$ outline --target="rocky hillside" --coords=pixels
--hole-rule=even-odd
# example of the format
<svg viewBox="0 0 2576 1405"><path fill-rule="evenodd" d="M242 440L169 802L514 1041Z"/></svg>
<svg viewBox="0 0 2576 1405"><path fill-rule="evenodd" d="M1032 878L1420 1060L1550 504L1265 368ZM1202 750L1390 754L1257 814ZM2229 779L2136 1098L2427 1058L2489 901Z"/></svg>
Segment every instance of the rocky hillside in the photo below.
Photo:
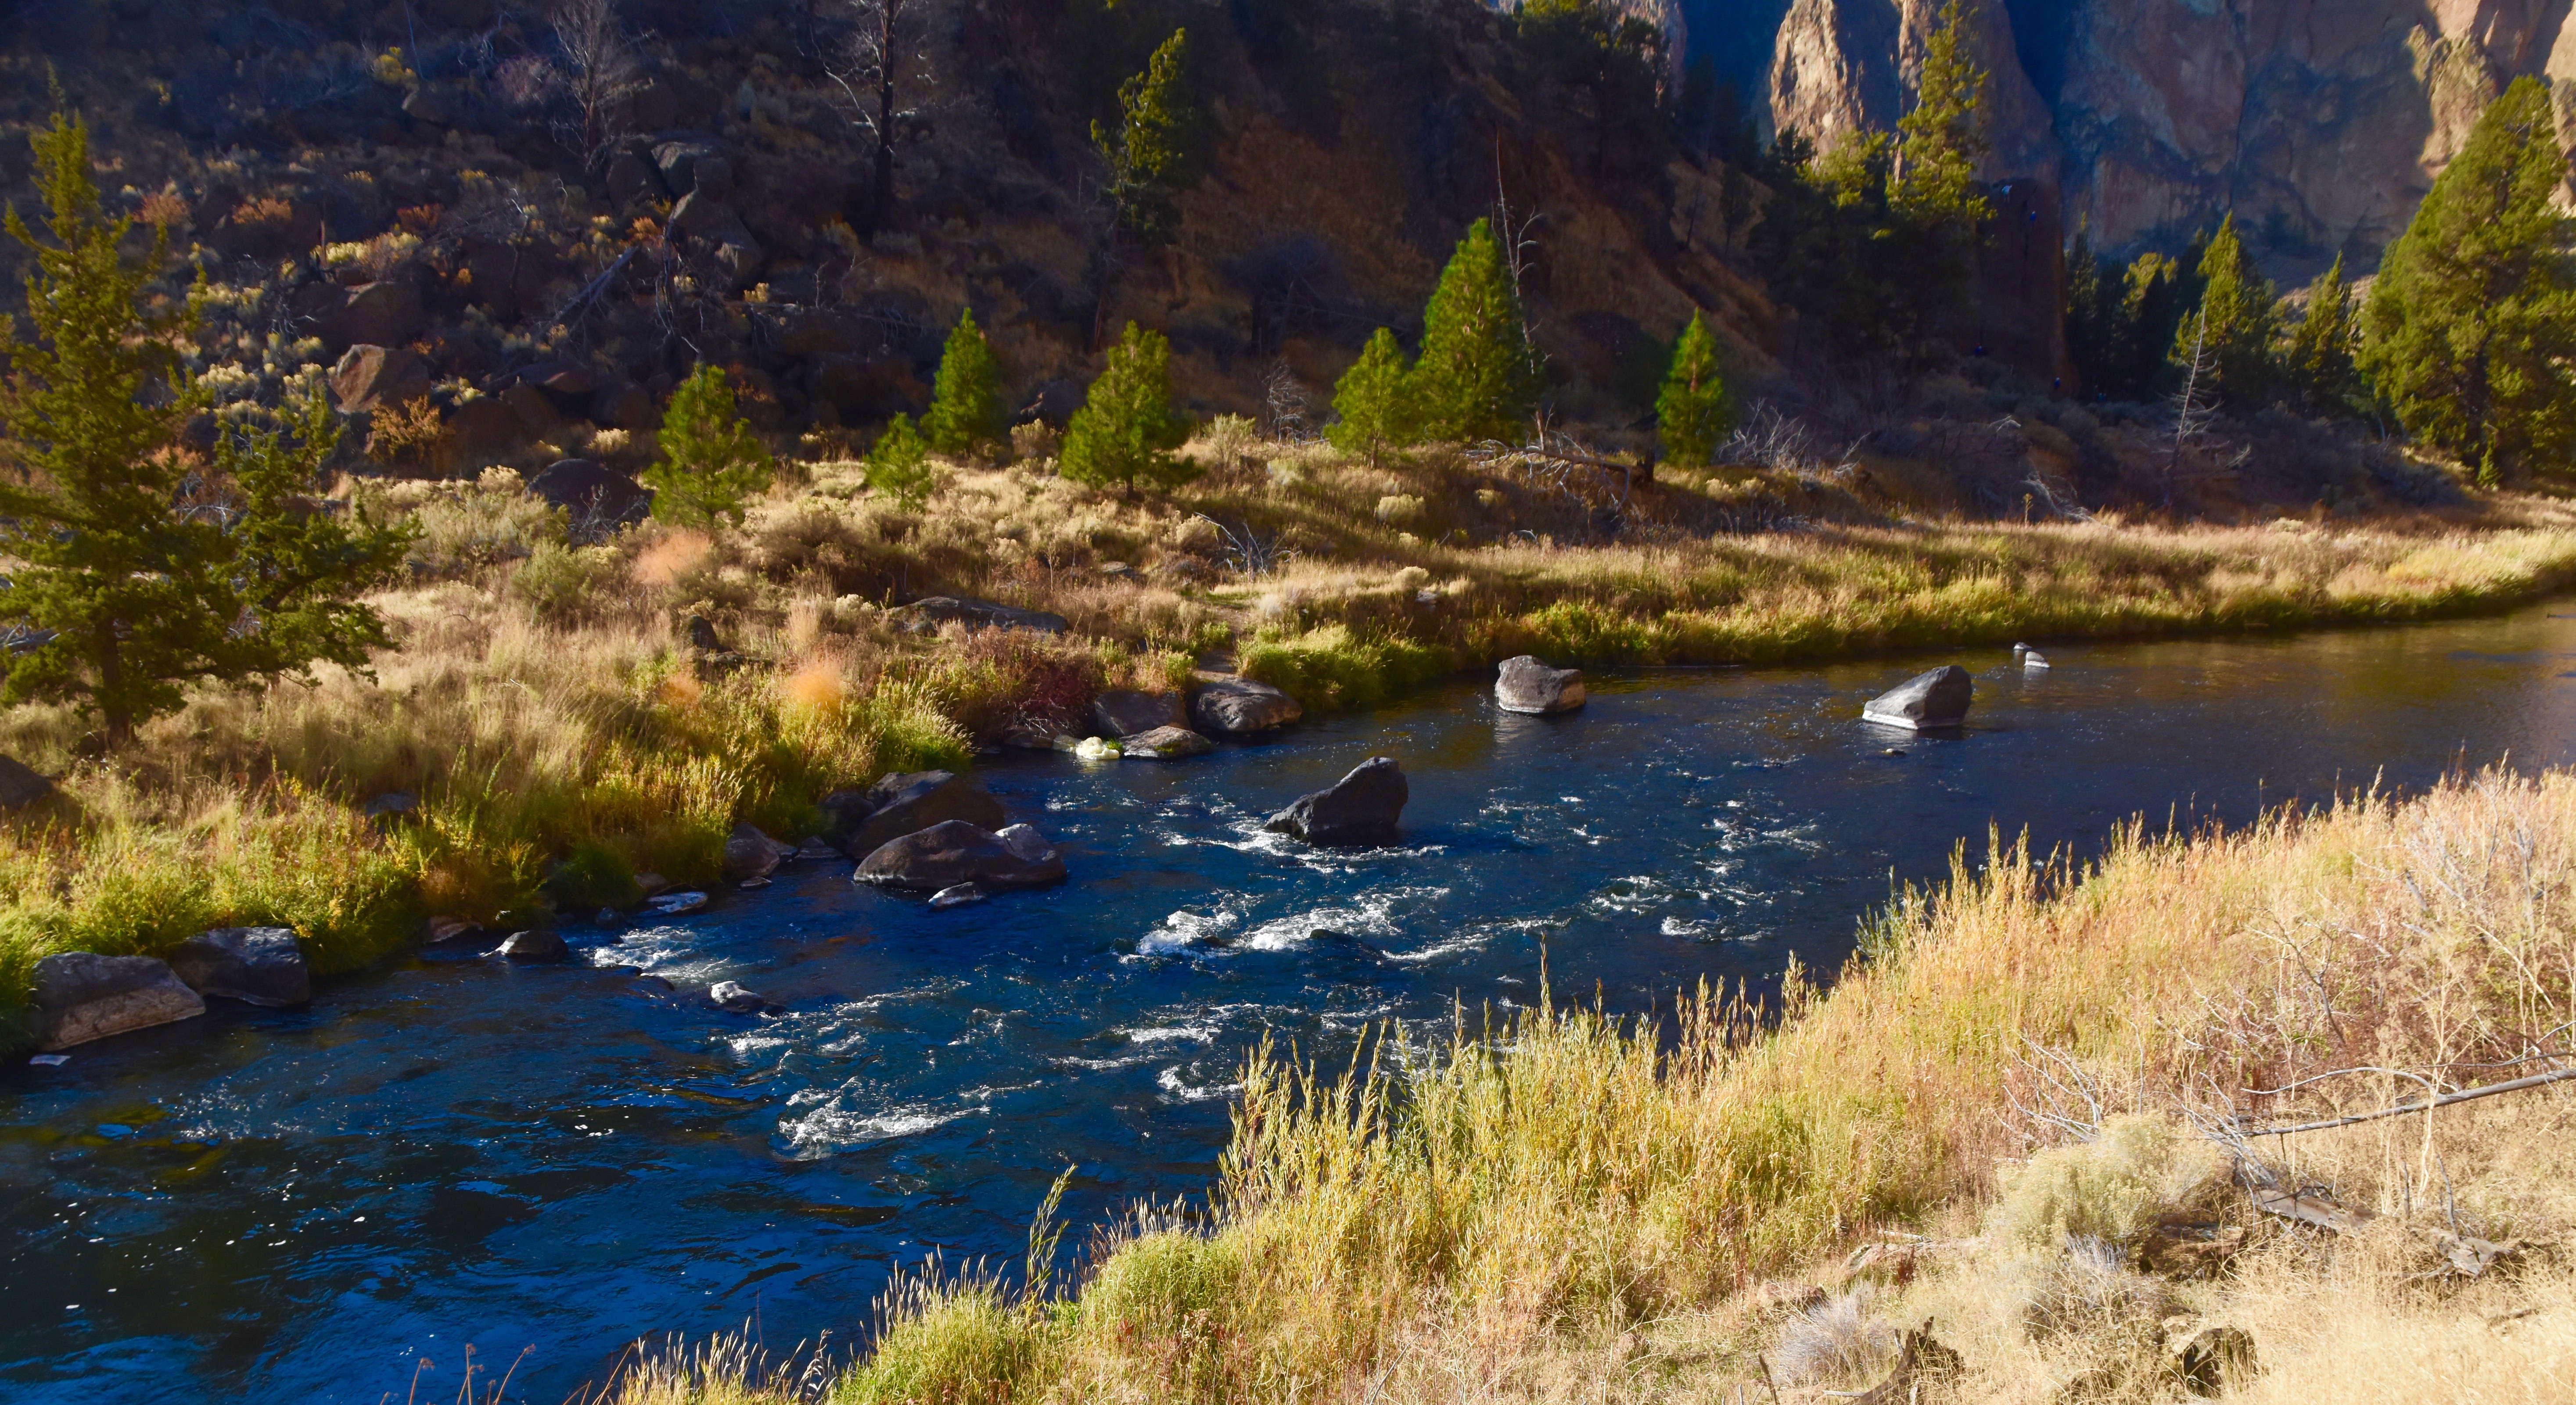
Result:
<svg viewBox="0 0 2576 1405"><path fill-rule="evenodd" d="M1986 0L1974 8L1984 61L1993 73L1993 177L2033 179L2056 189L2069 220L2088 219L2098 247L2179 246L2231 208L2276 277L2302 278L2341 252L2366 269L2406 222L2487 101L2517 75L2544 74L2559 85L2563 126L2576 131L2576 25L2566 4L2301 0L2262 4L2203 0ZM1821 137L1864 123L1892 127L1938 0L1797 0L1777 29L1769 78L1771 121ZM1698 16L1697 43L1714 44L1709 17Z"/></svg>
<svg viewBox="0 0 2576 1405"><path fill-rule="evenodd" d="M855 54L860 6L804 0L624 0L587 39L556 10L311 0L25 0L0 10L0 191L28 209L26 128L47 113L49 70L89 121L116 208L162 224L208 283L203 365L231 405L271 402L293 380L335 373L344 409L372 416L381 459L450 470L584 452L613 462L642 452L659 390L702 356L734 366L769 429L827 452L926 402L942 334L970 306L1002 351L1015 395L1033 411L1061 417L1097 365L1096 346L1131 317L1170 334L1185 400L1200 414L1288 407L1300 385L1318 421L1332 381L1375 325L1411 333L1439 267L1468 224L1504 199L1533 225L1527 284L1561 411L1609 427L1643 417L1669 340L1698 305L1720 316L1742 364L1759 366L1768 309L1729 251L1722 172L1632 131L1600 76L1537 54L1477 0L1313 0L1295 5L1173 0L912 0L899 38L892 202L874 199L873 91ZM1117 123L1117 87L1184 27L1197 111L1176 239L1166 248L1112 245L1094 122Z"/></svg>

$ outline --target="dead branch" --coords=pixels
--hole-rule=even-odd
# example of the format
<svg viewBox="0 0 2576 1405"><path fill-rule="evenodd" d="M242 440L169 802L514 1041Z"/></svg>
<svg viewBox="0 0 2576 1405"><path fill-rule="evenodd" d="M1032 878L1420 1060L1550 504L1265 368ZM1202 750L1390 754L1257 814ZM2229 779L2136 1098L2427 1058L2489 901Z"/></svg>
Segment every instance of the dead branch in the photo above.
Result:
<svg viewBox="0 0 2576 1405"><path fill-rule="evenodd" d="M2430 1110L2476 1099L2542 1086L2576 1078L2576 1068L2570 1068L2442 1095L2425 1101L2332 1119L2295 1125L2247 1130L2243 1135L2248 1138L2286 1135L2327 1129ZM2356 1070L2338 1072L2387 1072L2383 1070Z"/></svg>

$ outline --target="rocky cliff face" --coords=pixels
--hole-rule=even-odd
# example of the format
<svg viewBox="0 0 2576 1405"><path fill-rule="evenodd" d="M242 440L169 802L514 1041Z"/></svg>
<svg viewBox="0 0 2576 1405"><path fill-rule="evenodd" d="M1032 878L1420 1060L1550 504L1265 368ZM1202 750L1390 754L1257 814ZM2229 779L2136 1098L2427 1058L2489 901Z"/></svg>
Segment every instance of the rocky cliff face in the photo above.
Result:
<svg viewBox="0 0 2576 1405"><path fill-rule="evenodd" d="M2403 226L2486 102L2516 75L2543 74L2559 81L2565 124L2576 129L2576 29L2567 0L1990 0L1976 11L1977 44L1994 76L1991 175L2043 178L2060 189L2067 217L2089 220L2097 248L2176 247L2232 209L2275 275L2298 278L2340 252L2366 269ZM1771 80L1772 121L1825 139L1863 124L1891 127L1901 110L1936 0L1797 0L1776 37Z"/></svg>

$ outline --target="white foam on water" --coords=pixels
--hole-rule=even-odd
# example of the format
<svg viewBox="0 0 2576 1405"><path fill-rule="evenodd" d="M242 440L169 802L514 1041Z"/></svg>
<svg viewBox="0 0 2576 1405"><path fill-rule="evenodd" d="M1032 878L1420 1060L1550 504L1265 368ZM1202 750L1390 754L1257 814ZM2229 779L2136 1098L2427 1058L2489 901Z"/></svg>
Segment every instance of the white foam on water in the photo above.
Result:
<svg viewBox="0 0 2576 1405"><path fill-rule="evenodd" d="M1159 928L1140 939L1135 955L1140 956L1168 955L1188 950L1211 938L1231 931L1240 922L1240 913L1220 907L1212 913L1183 909L1167 915Z"/></svg>
<svg viewBox="0 0 2576 1405"><path fill-rule="evenodd" d="M1723 926L1713 919L1693 919L1667 915L1661 922L1661 933L1666 936L1699 939L1709 939L1723 936Z"/></svg>
<svg viewBox="0 0 2576 1405"><path fill-rule="evenodd" d="M950 1109L919 1103L867 1110L850 1107L836 1100L800 1117L783 1118L778 1127L796 1160L812 1160L925 1133L964 1117L983 1112L980 1106Z"/></svg>
<svg viewBox="0 0 2576 1405"><path fill-rule="evenodd" d="M1161 1043L1181 1041L1208 1043L1216 1039L1219 1030L1212 1024L1195 1024L1131 1029L1123 1031L1128 1039L1137 1043Z"/></svg>
<svg viewBox="0 0 2576 1405"><path fill-rule="evenodd" d="M1196 1102L1228 1098L1240 1092L1242 1087L1240 1081L1216 1084L1193 1085L1184 1078L1180 1065L1163 1069L1156 1081L1170 1100L1182 1102Z"/></svg>

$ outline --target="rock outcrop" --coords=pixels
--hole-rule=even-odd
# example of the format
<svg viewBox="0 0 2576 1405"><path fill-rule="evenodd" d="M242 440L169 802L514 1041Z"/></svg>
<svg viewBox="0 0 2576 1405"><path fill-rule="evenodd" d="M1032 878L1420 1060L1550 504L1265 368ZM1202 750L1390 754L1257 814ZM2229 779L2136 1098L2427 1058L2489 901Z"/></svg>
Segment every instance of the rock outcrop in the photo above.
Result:
<svg viewBox="0 0 2576 1405"><path fill-rule="evenodd" d="M1973 699L1973 683L1969 673L1954 664L1922 673L1866 704L1863 715L1866 721L1918 730L1960 726L1963 722Z"/></svg>
<svg viewBox="0 0 2576 1405"><path fill-rule="evenodd" d="M969 629L1023 629L1059 635L1070 627L1063 616L1048 612L1026 610L972 598L930 597L887 611L885 618L896 627L915 634L935 634L943 624L958 623Z"/></svg>
<svg viewBox="0 0 2576 1405"><path fill-rule="evenodd" d="M999 834L968 822L951 820L878 846L860 865L853 881L881 886L933 892L970 884L985 892L1041 887L1063 882L1068 872L1059 852L1027 825L1012 825Z"/></svg>
<svg viewBox="0 0 2576 1405"><path fill-rule="evenodd" d="M1272 685L1238 677L1226 677L1210 681L1192 698L1191 717L1200 733L1238 737L1275 729L1300 719L1303 708L1293 697Z"/></svg>
<svg viewBox="0 0 2576 1405"><path fill-rule="evenodd" d="M1585 705L1586 693L1581 670L1553 668L1532 656L1523 655L1500 663L1494 693L1497 707L1506 712L1537 715L1573 711Z"/></svg>
<svg viewBox="0 0 2576 1405"><path fill-rule="evenodd" d="M294 930L280 927L218 928L187 939L172 955L169 965L180 980L200 995L234 999L262 1007L291 1007L308 1003L311 996L310 972Z"/></svg>
<svg viewBox="0 0 2576 1405"><path fill-rule="evenodd" d="M866 790L842 790L828 795L819 803L827 818L823 840L853 859L864 859L882 844L948 821L960 821L987 829L998 829L1006 822L1002 805L971 778L944 771L888 774Z"/></svg>
<svg viewBox="0 0 2576 1405"><path fill-rule="evenodd" d="M1409 786L1397 762L1387 757L1374 757L1355 768L1328 789L1303 796L1267 820L1265 827L1321 846L1371 846L1397 843L1399 817L1409 798Z"/></svg>
<svg viewBox="0 0 2576 1405"><path fill-rule="evenodd" d="M167 962L145 956L114 957L84 952L51 954L37 962L32 997L33 1034L40 1050L55 1051L117 1034L203 1015L206 1006L197 993L180 980Z"/></svg>
<svg viewBox="0 0 2576 1405"><path fill-rule="evenodd" d="M1092 708L1093 720L1102 735L1122 739L1162 728L1183 726L1187 720L1181 697L1176 694L1127 689L1103 691L1095 698Z"/></svg>
<svg viewBox="0 0 2576 1405"><path fill-rule="evenodd" d="M726 880L737 882L768 877L797 853L796 847L775 839L746 821L738 824L728 836L723 853L723 873Z"/></svg>

